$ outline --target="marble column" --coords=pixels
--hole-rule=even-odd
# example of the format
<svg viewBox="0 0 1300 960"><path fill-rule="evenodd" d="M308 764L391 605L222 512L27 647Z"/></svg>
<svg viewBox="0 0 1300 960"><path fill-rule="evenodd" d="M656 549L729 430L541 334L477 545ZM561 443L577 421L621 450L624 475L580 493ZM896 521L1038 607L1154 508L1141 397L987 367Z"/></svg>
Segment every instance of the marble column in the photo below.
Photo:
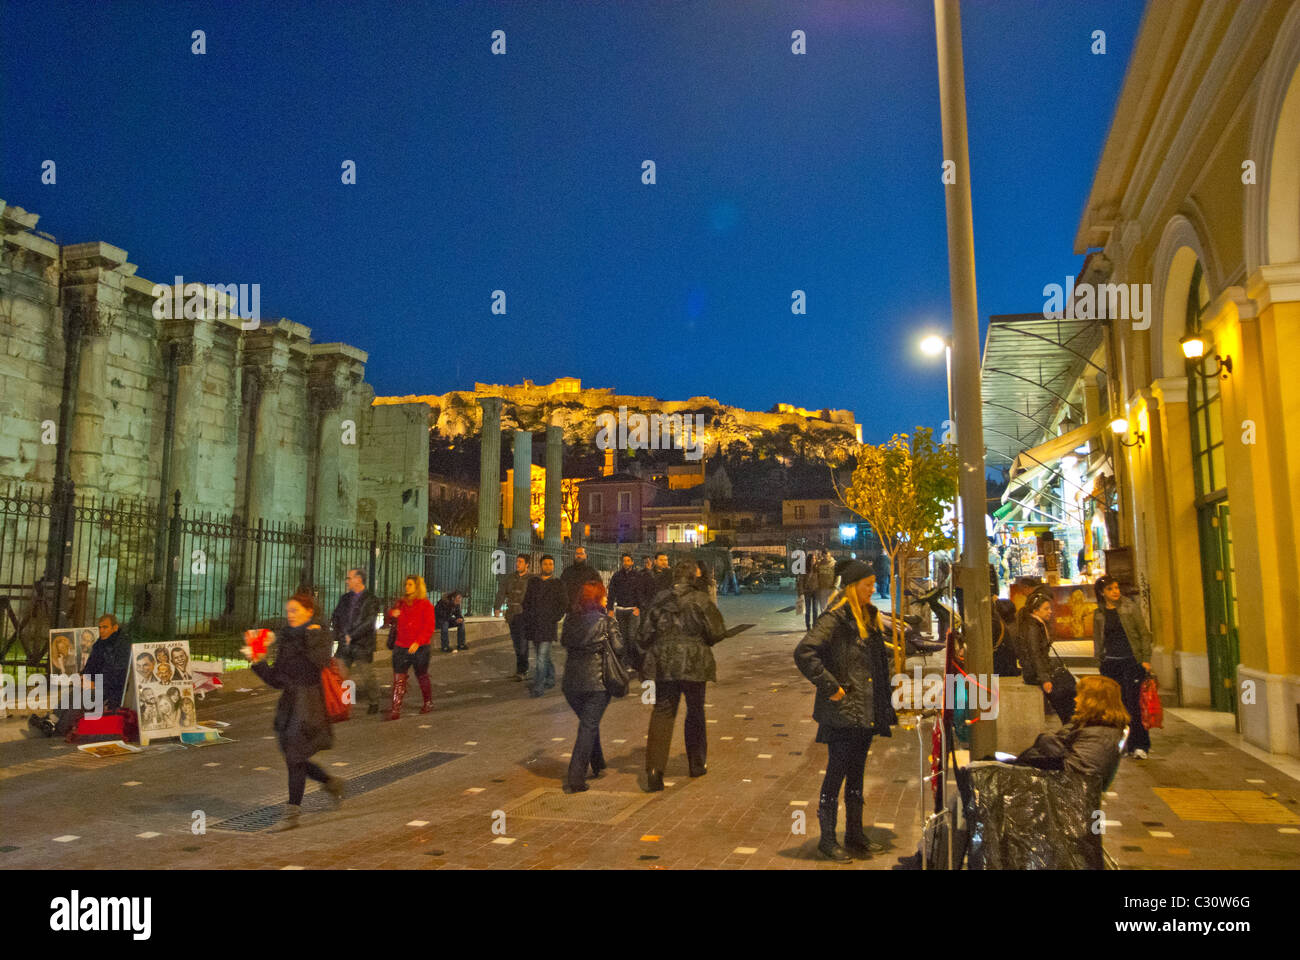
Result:
<svg viewBox="0 0 1300 960"><path fill-rule="evenodd" d="M532 433L519 428L514 435L513 466L514 470L512 536L516 552L526 552L530 550L532 541L531 516L531 478L532 456Z"/></svg>
<svg viewBox="0 0 1300 960"><path fill-rule="evenodd" d="M484 397L478 399L482 412L480 479L478 503L478 524L475 546L470 603L473 612L477 614L490 614L495 594L495 579L492 568L492 554L496 549L501 504L500 471L502 397Z"/></svg>
<svg viewBox="0 0 1300 960"><path fill-rule="evenodd" d="M557 425L548 425L546 433L546 461L544 523L544 539L547 552L558 553L562 545L562 485L563 429ZM560 565L557 557L557 567Z"/></svg>

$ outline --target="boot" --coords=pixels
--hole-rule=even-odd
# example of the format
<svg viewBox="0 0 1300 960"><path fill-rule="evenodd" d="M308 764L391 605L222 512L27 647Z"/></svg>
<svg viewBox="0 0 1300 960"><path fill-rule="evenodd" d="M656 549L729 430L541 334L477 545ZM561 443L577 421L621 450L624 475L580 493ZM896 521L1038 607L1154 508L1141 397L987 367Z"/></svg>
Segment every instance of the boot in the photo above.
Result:
<svg viewBox="0 0 1300 960"><path fill-rule="evenodd" d="M340 806L345 794L345 782L342 778L334 776L325 783L324 788L331 796L336 806Z"/></svg>
<svg viewBox="0 0 1300 960"><path fill-rule="evenodd" d="M818 811L818 817L821 833L821 838L818 845L818 851L826 858L836 862L850 862L853 858L836 840L838 796L821 795Z"/></svg>
<svg viewBox="0 0 1300 960"><path fill-rule="evenodd" d="M379 706L378 702L371 702L367 709L367 714L370 715L377 714L379 711Z"/></svg>
<svg viewBox="0 0 1300 960"><path fill-rule="evenodd" d="M275 833L282 832L294 829L299 826L299 820L301 812L301 806L296 804L287 804L285 808L285 813L282 819L269 832Z"/></svg>
<svg viewBox="0 0 1300 960"><path fill-rule="evenodd" d="M664 790L663 771L649 770L647 773L647 781L646 792L656 792Z"/></svg>
<svg viewBox="0 0 1300 960"><path fill-rule="evenodd" d="M855 859L869 859L874 851L883 849L883 845L871 842L864 831L863 820L863 799L861 794L851 794L846 792L845 797L846 823L844 847Z"/></svg>
<svg viewBox="0 0 1300 960"><path fill-rule="evenodd" d="M393 684L391 710L387 718L389 720L400 720L401 708L406 691L407 683L407 676L404 674L395 674Z"/></svg>
<svg viewBox="0 0 1300 960"><path fill-rule="evenodd" d="M431 681L428 675L426 674L418 677L418 682L423 698L423 704L419 712L425 714L431 712L433 708L431 690Z"/></svg>

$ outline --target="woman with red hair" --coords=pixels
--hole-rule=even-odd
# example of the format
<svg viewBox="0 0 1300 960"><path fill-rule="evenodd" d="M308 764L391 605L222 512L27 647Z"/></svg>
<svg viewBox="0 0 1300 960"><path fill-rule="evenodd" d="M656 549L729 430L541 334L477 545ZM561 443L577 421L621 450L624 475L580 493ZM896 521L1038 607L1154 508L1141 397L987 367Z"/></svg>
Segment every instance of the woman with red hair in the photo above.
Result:
<svg viewBox="0 0 1300 960"><path fill-rule="evenodd" d="M391 711L386 719L398 721L407 686L407 672L413 667L423 696L422 714L432 711L431 683L428 673L432 636L436 625L434 608L427 598L427 591L423 577L409 575L404 582L404 595L387 613L391 633L389 645L393 652L392 663L394 672Z"/></svg>
<svg viewBox="0 0 1300 960"><path fill-rule="evenodd" d="M605 686L602 664L604 647L607 641L616 656L622 655L623 643L616 620L606 613L604 604L606 592L604 585L598 580L582 583L578 593L575 612L565 618L561 642L567 653L562 686L563 694L580 721L564 787L566 794L588 790L585 778L589 764L592 778L600 777L606 765L599 737L599 724L611 698Z"/></svg>

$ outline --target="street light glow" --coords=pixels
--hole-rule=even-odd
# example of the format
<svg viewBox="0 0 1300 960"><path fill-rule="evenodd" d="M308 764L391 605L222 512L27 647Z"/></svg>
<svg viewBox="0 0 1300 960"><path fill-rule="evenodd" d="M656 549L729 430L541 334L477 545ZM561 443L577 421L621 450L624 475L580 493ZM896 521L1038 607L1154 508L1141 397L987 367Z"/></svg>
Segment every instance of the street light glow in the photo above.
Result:
<svg viewBox="0 0 1300 960"><path fill-rule="evenodd" d="M946 342L944 338L936 334L932 334L923 338L920 343L920 348L923 353L929 356L937 356L943 353L946 347Z"/></svg>

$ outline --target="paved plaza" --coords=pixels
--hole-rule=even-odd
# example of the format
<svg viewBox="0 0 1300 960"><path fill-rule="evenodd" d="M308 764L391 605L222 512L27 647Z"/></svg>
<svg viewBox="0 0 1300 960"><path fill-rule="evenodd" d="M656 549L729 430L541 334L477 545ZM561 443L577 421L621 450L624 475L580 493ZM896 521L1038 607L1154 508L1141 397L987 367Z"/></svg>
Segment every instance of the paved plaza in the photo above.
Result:
<svg viewBox="0 0 1300 960"><path fill-rule="evenodd" d="M804 631L785 594L720 599L727 623L756 625L716 647L719 682L708 687L709 772L704 778L688 779L679 714L665 792L646 795L639 786L650 707L634 693L610 706L601 729L609 770L584 794L566 796L559 791L577 722L558 690L530 700L525 685L504 679L514 661L506 637L477 642L467 654L434 654L435 711L421 717L415 691L400 722L386 723L361 711L336 728L336 746L315 759L349 781L352 794L338 810L311 784L300 830L279 834L269 831L286 797L285 766L272 737L271 714L277 695L245 673L229 675L224 690L201 703L200 720L225 721L231 742L193 748L160 742L129 758L94 759L57 740L29 740L0 744L0 866L11 868L353 868L886 869L918 844L918 734L902 729L872 745L867 768L866 817L873 835L891 847L869 861L840 866L816 858L816 802L826 748L813 742L812 688L795 669L790 652ZM1240 748L1206 718L1169 710L1149 762L1125 760L1106 803L1107 848L1123 868L1275 868L1300 866L1300 780Z"/></svg>

